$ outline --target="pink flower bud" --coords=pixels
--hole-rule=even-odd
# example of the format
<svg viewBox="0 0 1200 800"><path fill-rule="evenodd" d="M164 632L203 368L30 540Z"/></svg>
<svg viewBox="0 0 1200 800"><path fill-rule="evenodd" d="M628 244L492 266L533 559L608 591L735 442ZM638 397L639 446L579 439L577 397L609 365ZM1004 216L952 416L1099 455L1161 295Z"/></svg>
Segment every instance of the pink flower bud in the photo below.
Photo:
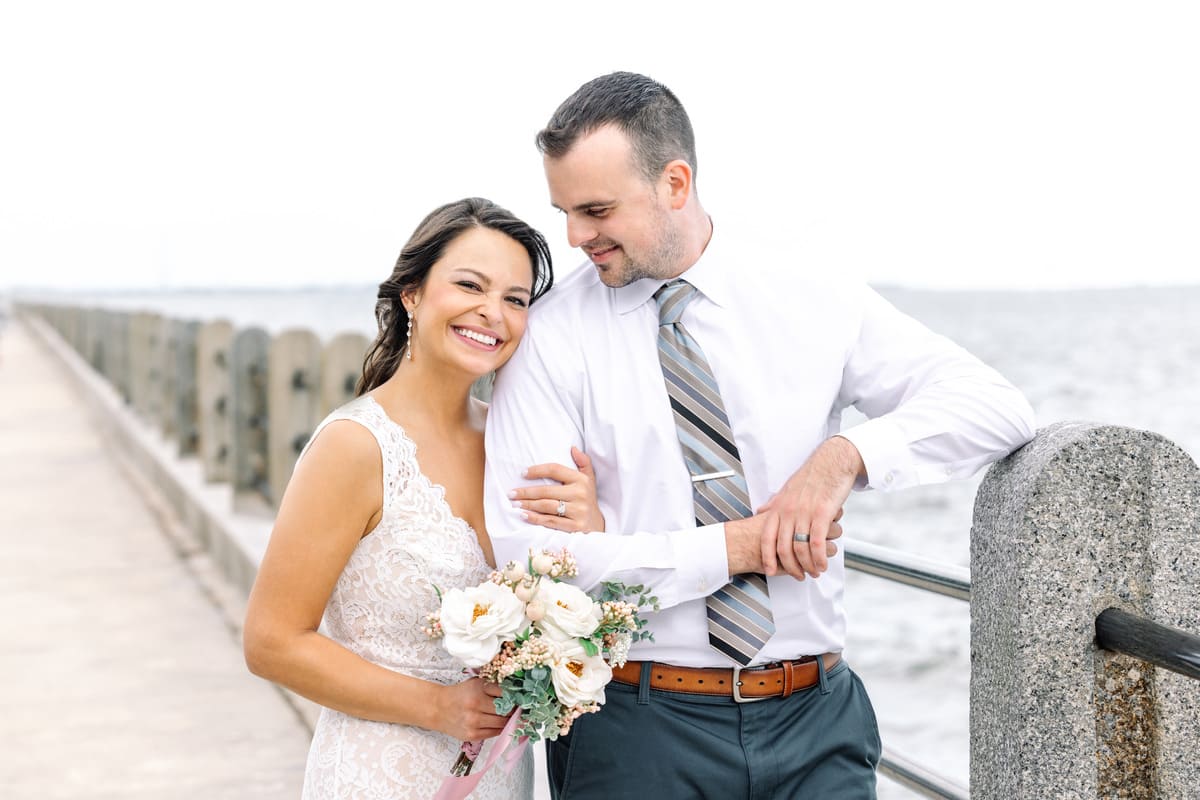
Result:
<svg viewBox="0 0 1200 800"><path fill-rule="evenodd" d="M553 558L545 553L532 557L532 569L539 574L544 575L550 572L554 565Z"/></svg>
<svg viewBox="0 0 1200 800"><path fill-rule="evenodd" d="M541 600L532 600L526 605L525 614L530 621L535 622L542 620L545 615L545 607Z"/></svg>
<svg viewBox="0 0 1200 800"><path fill-rule="evenodd" d="M517 598L526 603L530 602L533 598L536 592L536 586L520 583L515 586L513 591Z"/></svg>

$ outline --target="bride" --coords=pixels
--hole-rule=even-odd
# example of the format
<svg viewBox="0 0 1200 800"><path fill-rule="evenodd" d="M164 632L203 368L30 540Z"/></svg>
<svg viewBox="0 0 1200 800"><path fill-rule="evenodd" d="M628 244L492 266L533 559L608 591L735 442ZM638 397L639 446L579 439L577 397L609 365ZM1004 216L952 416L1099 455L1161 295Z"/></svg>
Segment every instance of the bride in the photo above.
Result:
<svg viewBox="0 0 1200 800"><path fill-rule="evenodd" d="M469 394L475 380L502 366L515 350L525 329L528 307L552 285L551 255L541 234L490 201L472 198L441 206L424 219L402 251L391 276L379 288L376 312L380 333L367 355L357 398L330 415L314 433L287 487L249 602L244 633L245 658L251 671L323 705L307 761L303 798L431 798L448 772L463 741L495 738L507 721L493 709L498 687L464 675L462 667L420 629L438 605L438 590L481 583L495 564L482 510L486 405ZM539 488L565 516L548 518L559 529L603 530L587 456L573 450L577 470L554 464L530 468L529 476L556 480ZM471 797L516 799L532 795L532 766L528 752L514 770L491 769Z"/></svg>

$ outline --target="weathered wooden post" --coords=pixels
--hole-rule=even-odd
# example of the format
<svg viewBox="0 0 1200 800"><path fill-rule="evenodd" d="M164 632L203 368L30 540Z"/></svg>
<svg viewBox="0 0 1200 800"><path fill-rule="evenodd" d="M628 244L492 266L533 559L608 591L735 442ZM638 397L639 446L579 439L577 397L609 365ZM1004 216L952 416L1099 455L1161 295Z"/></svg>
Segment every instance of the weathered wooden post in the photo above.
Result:
<svg viewBox="0 0 1200 800"><path fill-rule="evenodd" d="M267 511L269 491L267 459L268 455L267 432L268 428L267 383L268 353L270 338L262 328L249 328L237 332L233 338L231 348L231 397L233 410L232 453L234 500L235 509L243 511Z"/></svg>
<svg viewBox="0 0 1200 800"><path fill-rule="evenodd" d="M343 333L336 336L327 343L322 352L321 367L320 411L322 417L350 400L354 398L358 380L362 373L363 360L369 344L367 337L357 333Z"/></svg>
<svg viewBox="0 0 1200 800"><path fill-rule="evenodd" d="M272 340L269 352L268 381L268 466L269 498L272 505L278 506L298 456L320 418L320 386L321 344L317 336L310 330L294 329L279 334Z"/></svg>
<svg viewBox="0 0 1200 800"><path fill-rule="evenodd" d="M200 454L205 480L212 482L233 482L233 410L231 377L233 325L225 319L204 323L197 332L196 348L197 371L197 397L199 426Z"/></svg>
<svg viewBox="0 0 1200 800"><path fill-rule="evenodd" d="M1040 432L1036 440L990 469L977 496L972 537L971 793L976 798L1129 798L1146 799L1194 797L1200 784L1200 689L1194 679L1095 647L1096 616L1113 606L1186 631L1200 631L1200 470L1180 448L1155 433L1083 423L1059 423Z"/></svg>

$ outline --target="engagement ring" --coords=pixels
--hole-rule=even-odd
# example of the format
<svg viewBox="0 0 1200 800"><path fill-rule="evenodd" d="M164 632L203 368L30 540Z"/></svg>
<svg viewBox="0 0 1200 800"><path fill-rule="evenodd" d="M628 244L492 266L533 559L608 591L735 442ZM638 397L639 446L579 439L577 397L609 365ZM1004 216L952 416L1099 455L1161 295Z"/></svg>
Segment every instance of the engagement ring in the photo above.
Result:
<svg viewBox="0 0 1200 800"><path fill-rule="evenodd" d="M564 517L566 513L566 501L559 499L557 507L557 516Z"/></svg>

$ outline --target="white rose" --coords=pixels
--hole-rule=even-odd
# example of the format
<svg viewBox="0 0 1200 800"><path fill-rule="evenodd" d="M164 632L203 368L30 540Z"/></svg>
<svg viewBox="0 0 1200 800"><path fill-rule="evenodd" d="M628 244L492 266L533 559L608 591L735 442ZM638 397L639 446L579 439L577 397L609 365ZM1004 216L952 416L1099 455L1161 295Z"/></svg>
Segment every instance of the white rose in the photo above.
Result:
<svg viewBox="0 0 1200 800"><path fill-rule="evenodd" d="M561 640L590 636L598 626L602 615L601 606L593 601L585 592L568 583L543 580L540 587L538 598L545 606L545 614L538 626L552 639Z"/></svg>
<svg viewBox="0 0 1200 800"><path fill-rule="evenodd" d="M605 687L612 677L612 669L600 655L588 656L578 641L559 643L551 670L551 678L559 702L568 707L587 702L595 702L602 705L605 701Z"/></svg>
<svg viewBox="0 0 1200 800"><path fill-rule="evenodd" d="M498 652L503 642L514 638L527 624L524 605L509 588L488 581L479 586L466 589L452 588L444 594L441 607L441 620L446 650L471 668L477 668L489 662Z"/></svg>

